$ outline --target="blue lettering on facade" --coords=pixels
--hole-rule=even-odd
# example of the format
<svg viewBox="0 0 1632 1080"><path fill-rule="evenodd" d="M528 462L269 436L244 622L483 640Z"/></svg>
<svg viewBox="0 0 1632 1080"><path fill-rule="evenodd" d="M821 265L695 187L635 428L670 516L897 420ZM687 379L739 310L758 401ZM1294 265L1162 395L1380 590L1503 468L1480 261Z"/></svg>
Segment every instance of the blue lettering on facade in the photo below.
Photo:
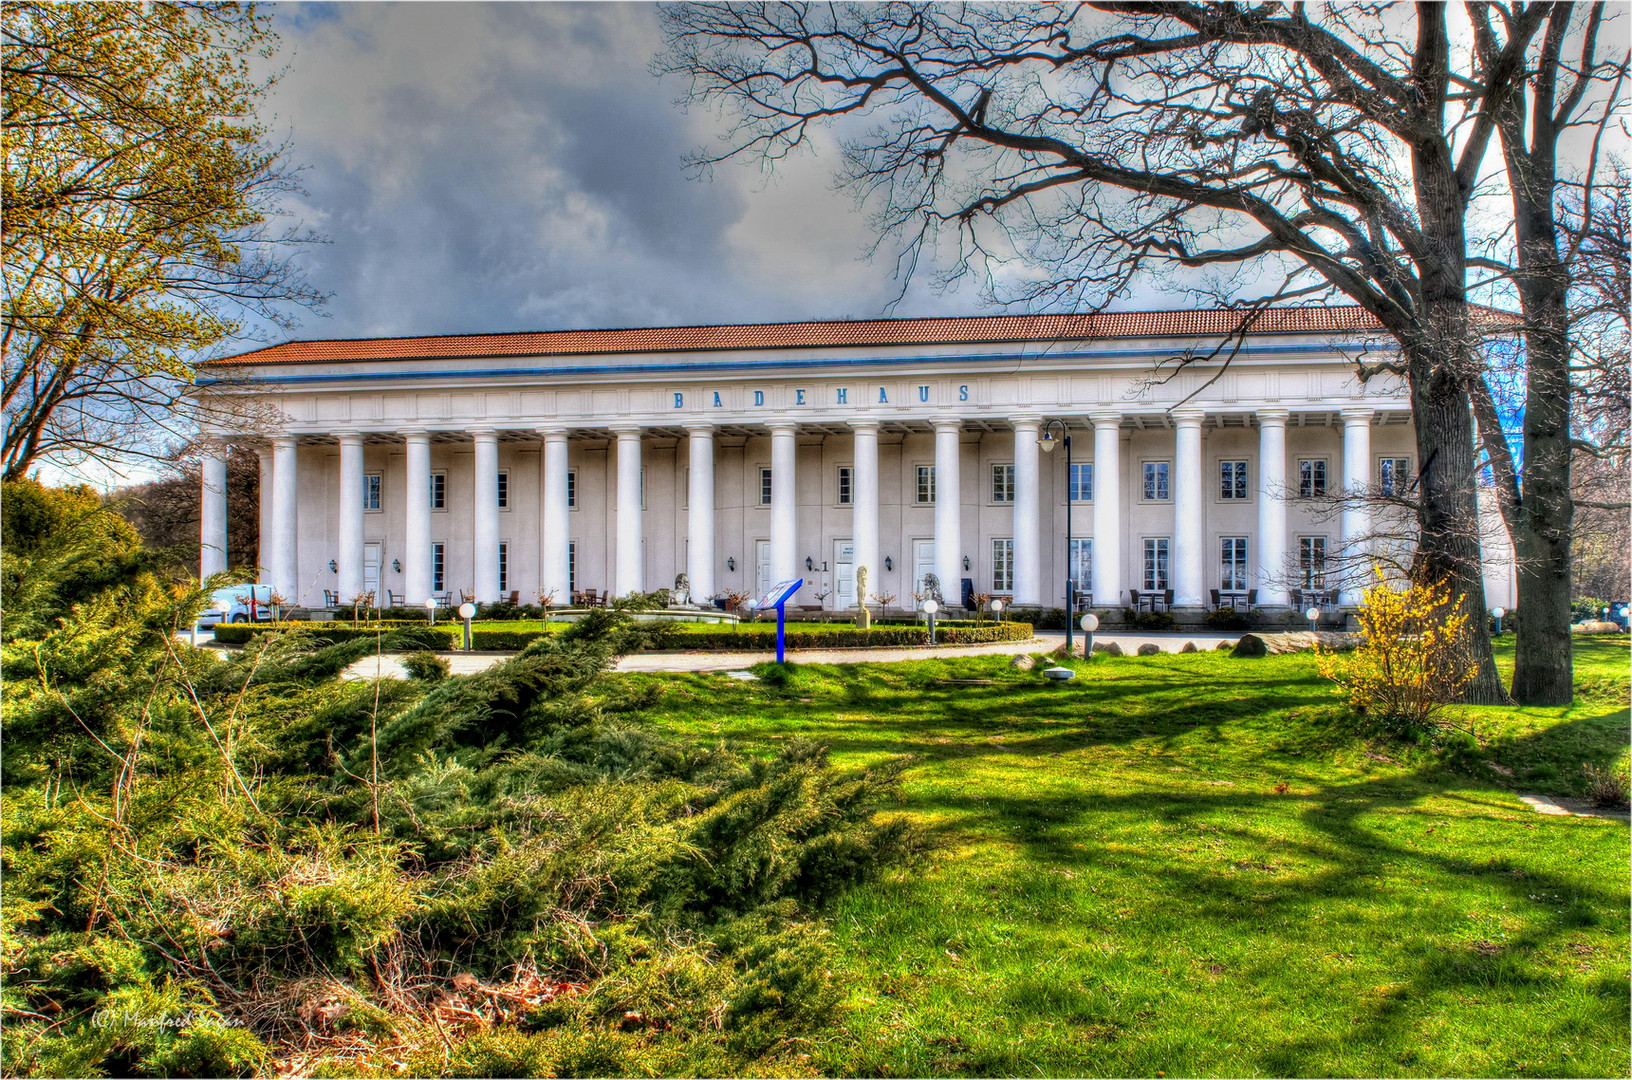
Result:
<svg viewBox="0 0 1632 1080"><path fill-rule="evenodd" d="M930 387L926 385L922 385L918 387L920 400L922 402L928 402Z"/></svg>
<svg viewBox="0 0 1632 1080"><path fill-rule="evenodd" d="M967 401L969 396L968 393L968 385L960 385L959 390L959 401Z"/></svg>
<svg viewBox="0 0 1632 1080"><path fill-rule="evenodd" d="M719 392L713 392L713 405L717 408L723 406Z"/></svg>
<svg viewBox="0 0 1632 1080"><path fill-rule="evenodd" d="M806 391L802 389L798 389L796 392L796 404L801 405L805 404L804 396Z"/></svg>
<svg viewBox="0 0 1632 1080"><path fill-rule="evenodd" d="M764 395L763 391L756 390L754 393L754 402L755 406L762 406L764 403Z"/></svg>
<svg viewBox="0 0 1632 1080"><path fill-rule="evenodd" d="M836 404L842 405L847 403L847 389L841 388L836 390Z"/></svg>
<svg viewBox="0 0 1632 1080"><path fill-rule="evenodd" d="M879 394L879 403L888 403L887 393L886 388L882 387L881 386Z"/></svg>
<svg viewBox="0 0 1632 1080"><path fill-rule="evenodd" d="M683 395L679 392L674 392L674 408L683 408Z"/></svg>

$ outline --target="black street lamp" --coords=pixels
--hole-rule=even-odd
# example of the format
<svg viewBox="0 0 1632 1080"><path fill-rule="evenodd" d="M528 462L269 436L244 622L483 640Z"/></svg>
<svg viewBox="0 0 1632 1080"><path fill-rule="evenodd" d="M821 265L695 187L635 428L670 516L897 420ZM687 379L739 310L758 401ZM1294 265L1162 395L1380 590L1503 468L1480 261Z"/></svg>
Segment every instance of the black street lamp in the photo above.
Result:
<svg viewBox="0 0 1632 1080"><path fill-rule="evenodd" d="M1039 445L1045 453L1052 452L1055 442L1051 429L1055 425L1059 425L1065 450L1067 470L1066 491L1066 575L1065 593L1066 605L1066 644L1068 657L1074 656L1074 621L1075 611L1073 566L1072 561L1072 443L1068 428L1063 420L1051 419L1042 424Z"/></svg>

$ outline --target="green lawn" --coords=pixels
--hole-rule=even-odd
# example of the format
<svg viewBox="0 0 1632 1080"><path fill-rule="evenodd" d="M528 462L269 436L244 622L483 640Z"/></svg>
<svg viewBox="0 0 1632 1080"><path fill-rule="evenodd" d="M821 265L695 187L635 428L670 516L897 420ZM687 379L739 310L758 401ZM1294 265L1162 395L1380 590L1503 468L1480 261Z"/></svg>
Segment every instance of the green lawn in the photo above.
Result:
<svg viewBox="0 0 1632 1080"><path fill-rule="evenodd" d="M850 1008L843 1026L809 1048L811 1068L838 1075L1497 1075L1624 1076L1628 1074L1628 831L1619 820L1543 817L1525 808L1484 761L1514 769L1516 790L1567 793L1577 788L1580 763L1626 757L1628 648L1624 639L1580 643L1577 704L1567 709L1461 709L1486 744L1447 763L1429 751L1374 741L1352 727L1308 655L1247 661L1211 654L1096 660L1062 688L996 658L848 666L762 666L757 684L711 674L627 677L659 687L658 722L693 737L768 747L797 734L825 741L840 762L917 754L902 811L923 824L937 844L927 861L849 895L830 913L849 961Z"/></svg>

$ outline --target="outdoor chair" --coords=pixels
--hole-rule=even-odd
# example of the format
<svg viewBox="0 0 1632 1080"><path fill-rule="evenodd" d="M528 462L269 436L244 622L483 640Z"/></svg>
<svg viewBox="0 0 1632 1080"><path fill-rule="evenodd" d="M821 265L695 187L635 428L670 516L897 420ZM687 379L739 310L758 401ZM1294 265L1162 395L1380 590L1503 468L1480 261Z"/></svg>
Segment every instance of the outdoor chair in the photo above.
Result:
<svg viewBox="0 0 1632 1080"><path fill-rule="evenodd" d="M340 605L339 593L335 590L323 589L324 601L325 608L338 608Z"/></svg>
<svg viewBox="0 0 1632 1080"><path fill-rule="evenodd" d="M388 590L388 606L395 608L398 607L404 607L407 603L405 594L395 592Z"/></svg>

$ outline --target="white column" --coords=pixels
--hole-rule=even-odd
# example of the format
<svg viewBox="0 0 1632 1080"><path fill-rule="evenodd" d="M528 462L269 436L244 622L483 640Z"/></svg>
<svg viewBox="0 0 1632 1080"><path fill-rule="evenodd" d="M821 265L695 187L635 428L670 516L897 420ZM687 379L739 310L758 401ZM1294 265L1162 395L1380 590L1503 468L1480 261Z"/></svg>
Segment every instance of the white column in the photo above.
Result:
<svg viewBox="0 0 1632 1080"><path fill-rule="evenodd" d="M1257 572L1257 601L1259 605L1284 606L1288 603L1286 583L1286 424L1289 414L1285 409L1264 409L1257 412L1260 434L1257 495L1258 499Z"/></svg>
<svg viewBox="0 0 1632 1080"><path fill-rule="evenodd" d="M273 524L274 455L271 449L256 449L259 465L259 506L257 552L257 563L260 569L257 579L258 583L269 584L273 580L270 568L272 546Z"/></svg>
<svg viewBox="0 0 1632 1080"><path fill-rule="evenodd" d="M298 605L303 598L297 580L298 492L298 458L296 437L284 436L274 439L273 500L273 517L271 549L271 578L274 589L292 605Z"/></svg>
<svg viewBox="0 0 1632 1080"><path fill-rule="evenodd" d="M1173 497L1174 511L1174 601L1174 607L1199 608L1203 606L1205 514L1202 459L1202 413L1198 411L1176 412L1175 469Z"/></svg>
<svg viewBox="0 0 1632 1080"><path fill-rule="evenodd" d="M701 603L714 594L715 529L714 433L712 425L688 426L689 473L688 486L688 548L687 573L690 583L691 603Z"/></svg>
<svg viewBox="0 0 1632 1080"><path fill-rule="evenodd" d="M432 594L430 481L430 436L426 431L405 432L405 479L404 498L405 520L404 553L406 599L410 606L422 605Z"/></svg>
<svg viewBox="0 0 1632 1080"><path fill-rule="evenodd" d="M471 433L474 441L473 544L474 579L473 590L478 602L491 603L499 600L498 551L499 513L497 499L498 454L496 432L489 430L476 430Z"/></svg>
<svg viewBox="0 0 1632 1080"><path fill-rule="evenodd" d="M794 579L799 576L797 521L796 443L797 426L794 422L779 422L769 425L772 443L771 566L772 583Z"/></svg>
<svg viewBox="0 0 1632 1080"><path fill-rule="evenodd" d="M1038 606L1042 598L1041 575L1041 535L1038 418L1028 416L1013 418L1015 482L1012 531L1014 550L1014 577L1013 604Z"/></svg>
<svg viewBox="0 0 1632 1080"><path fill-rule="evenodd" d="M571 600L569 554L570 534L569 473L569 454L568 431L560 428L540 429L543 440L541 474L542 491L541 508L540 587L547 592L553 590L555 604L569 605Z"/></svg>
<svg viewBox="0 0 1632 1080"><path fill-rule="evenodd" d="M617 438L617 475L615 593L619 595L644 591L642 538L643 534L643 513L641 503L641 432L639 427L619 427L613 429Z"/></svg>
<svg viewBox="0 0 1632 1080"><path fill-rule="evenodd" d="M1374 412L1370 409L1344 409L1341 413L1344 424L1343 483L1345 500L1341 516L1343 584L1340 604L1353 607L1360 603L1362 591L1370 580L1370 569L1361 558L1365 539L1370 530L1370 509L1365 499L1370 487L1371 425Z"/></svg>
<svg viewBox="0 0 1632 1080"><path fill-rule="evenodd" d="M960 446L961 421L954 419L934 420L935 442L935 505L934 518L936 575L940 578L944 602L947 607L958 605L961 599L962 560Z"/></svg>
<svg viewBox="0 0 1632 1080"><path fill-rule="evenodd" d="M359 434L342 432L339 436L339 478L336 509L337 527L335 555L337 566L336 589L342 604L348 603L364 590L363 560L363 441Z"/></svg>
<svg viewBox="0 0 1632 1080"><path fill-rule="evenodd" d="M1093 490L1093 544L1091 578L1094 607L1114 610L1123 606L1121 570L1122 556L1120 508L1121 504L1120 483L1120 413L1100 412L1091 415L1094 428Z"/></svg>
<svg viewBox="0 0 1632 1080"><path fill-rule="evenodd" d="M227 567L226 547L227 539L226 459L224 451L220 456L210 454L201 459L201 516L200 579L225 571Z"/></svg>
<svg viewBox="0 0 1632 1080"><path fill-rule="evenodd" d="M849 422L854 432L852 498L852 538L855 546L854 561L856 568L866 567L868 571L867 589L871 594L884 592L882 560L879 550L878 422L869 420L857 420ZM857 604L866 605L869 599L857 589Z"/></svg>

